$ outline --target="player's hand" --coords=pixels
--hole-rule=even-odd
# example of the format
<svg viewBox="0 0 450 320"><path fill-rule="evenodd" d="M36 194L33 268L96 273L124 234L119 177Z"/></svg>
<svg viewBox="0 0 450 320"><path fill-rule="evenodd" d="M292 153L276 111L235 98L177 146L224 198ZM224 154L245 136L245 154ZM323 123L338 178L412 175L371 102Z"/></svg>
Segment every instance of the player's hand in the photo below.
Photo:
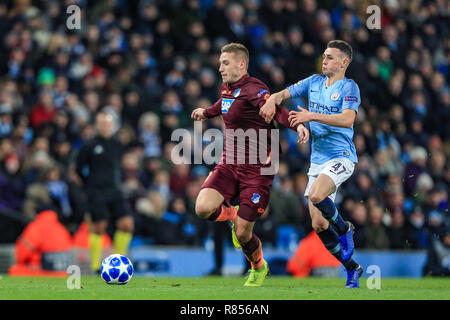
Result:
<svg viewBox="0 0 450 320"><path fill-rule="evenodd" d="M299 135L299 139L297 142L302 144L306 143L309 139L310 135L309 130L302 124L301 124L297 127L297 131Z"/></svg>
<svg viewBox="0 0 450 320"><path fill-rule="evenodd" d="M289 114L288 119L291 126L299 125L300 124L304 122L308 122L311 121L311 113L307 110L298 106L296 107L301 111L290 111Z"/></svg>
<svg viewBox="0 0 450 320"><path fill-rule="evenodd" d="M259 114L266 122L266 123L270 123L275 115L276 111L276 107L274 102L269 98L266 102L260 109Z"/></svg>
<svg viewBox="0 0 450 320"><path fill-rule="evenodd" d="M192 120L203 121L207 119L204 115L203 113L205 109L201 108L194 109L191 115Z"/></svg>

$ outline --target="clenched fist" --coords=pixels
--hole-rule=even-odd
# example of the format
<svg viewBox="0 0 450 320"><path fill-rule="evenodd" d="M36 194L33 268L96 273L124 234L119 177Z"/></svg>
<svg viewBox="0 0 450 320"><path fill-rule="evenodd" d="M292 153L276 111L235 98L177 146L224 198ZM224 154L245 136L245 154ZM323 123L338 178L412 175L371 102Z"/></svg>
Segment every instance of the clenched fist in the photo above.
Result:
<svg viewBox="0 0 450 320"><path fill-rule="evenodd" d="M203 121L207 119L204 115L203 113L205 109L202 108L198 108L192 111L191 117L194 121L195 120Z"/></svg>

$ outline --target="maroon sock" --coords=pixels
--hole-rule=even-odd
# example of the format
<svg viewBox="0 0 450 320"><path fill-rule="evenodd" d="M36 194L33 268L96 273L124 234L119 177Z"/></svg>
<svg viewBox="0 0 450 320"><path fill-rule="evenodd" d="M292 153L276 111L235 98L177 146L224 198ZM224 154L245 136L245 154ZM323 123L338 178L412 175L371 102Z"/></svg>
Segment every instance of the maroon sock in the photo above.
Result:
<svg viewBox="0 0 450 320"><path fill-rule="evenodd" d="M262 266L263 265L263 261L262 246L260 239L254 234L252 234L252 237L248 243L242 245L242 249L247 259L251 264L253 268L258 268Z"/></svg>

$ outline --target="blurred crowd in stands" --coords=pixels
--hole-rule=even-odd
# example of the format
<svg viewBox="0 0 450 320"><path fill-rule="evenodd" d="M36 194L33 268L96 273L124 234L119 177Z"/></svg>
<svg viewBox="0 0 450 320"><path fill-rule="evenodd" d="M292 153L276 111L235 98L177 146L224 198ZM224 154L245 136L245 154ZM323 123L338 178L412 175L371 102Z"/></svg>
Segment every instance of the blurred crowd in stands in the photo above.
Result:
<svg viewBox="0 0 450 320"><path fill-rule="evenodd" d="M242 0L141 0L51 1L12 0L0 2L0 163L0 242L14 242L24 224L34 218L37 211L51 203L57 207L60 218L72 233L85 218L85 195L74 170L74 158L81 144L95 135L94 117L104 107L118 119L117 134L126 148L123 160L123 188L133 209L136 223L135 235L155 244L202 246L211 231L211 224L195 216L194 205L200 186L213 166L203 165L173 165L170 153L177 142L171 141L172 130L179 128L194 129L190 114L195 107L208 107L218 99L221 80L218 70L220 47L229 42L243 42L250 50L250 75L261 78L274 93L320 70L322 53L328 41L341 38L353 45L354 57L347 74L360 86L362 101L356 120L354 140L359 158L353 177L343 185L336 200L343 215L356 225L356 248L379 249L426 249L436 239L443 238L450 233L448 196L450 184L450 94L449 87L450 69L450 3L445 0L387 0L382 2L375 0ZM295 133L283 128L281 136L283 154L278 175L274 182L269 212L257 225L256 232L263 241L277 245L279 227L289 225L305 235L311 230L307 204L303 195L307 182L310 146L297 144ZM366 7L377 3L381 9L381 30L368 30ZM81 9L81 30L68 30L66 7L76 3ZM224 128L219 116L203 124L204 128ZM306 104L302 99L288 104L287 109Z"/></svg>

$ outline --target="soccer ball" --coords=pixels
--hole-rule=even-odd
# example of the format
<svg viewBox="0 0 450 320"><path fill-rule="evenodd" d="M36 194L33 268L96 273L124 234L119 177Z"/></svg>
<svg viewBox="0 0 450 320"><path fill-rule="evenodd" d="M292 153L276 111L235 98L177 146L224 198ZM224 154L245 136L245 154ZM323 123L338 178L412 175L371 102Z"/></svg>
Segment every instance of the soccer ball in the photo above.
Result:
<svg viewBox="0 0 450 320"><path fill-rule="evenodd" d="M133 266L130 260L126 257L122 255L118 254L112 254L103 260L101 265L100 272L102 279L108 284L115 284L122 285L128 283L132 277L133 273Z"/></svg>

